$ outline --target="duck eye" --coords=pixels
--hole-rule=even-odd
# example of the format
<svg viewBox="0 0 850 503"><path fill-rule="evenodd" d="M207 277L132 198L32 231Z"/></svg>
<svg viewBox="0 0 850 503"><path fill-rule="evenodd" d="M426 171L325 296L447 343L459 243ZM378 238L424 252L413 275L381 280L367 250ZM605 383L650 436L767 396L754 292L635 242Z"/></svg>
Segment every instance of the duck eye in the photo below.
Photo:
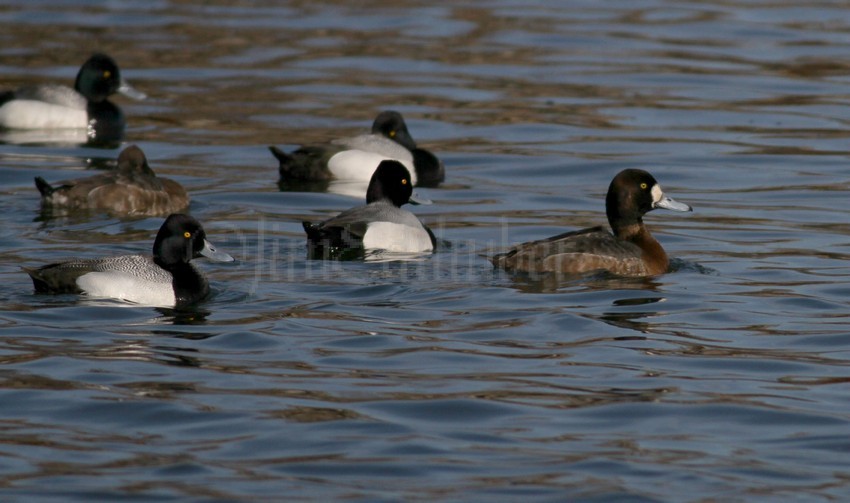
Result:
<svg viewBox="0 0 850 503"><path fill-rule="evenodd" d="M401 181L402 185L406 185L408 184L408 180L405 178L404 177Z"/></svg>
<svg viewBox="0 0 850 503"><path fill-rule="evenodd" d="M184 238L189 239L191 237L191 233L187 231L183 233Z"/></svg>
<svg viewBox="0 0 850 503"><path fill-rule="evenodd" d="M647 189L648 186L647 183L643 182L640 184L640 188L644 190Z"/></svg>
<svg viewBox="0 0 850 503"><path fill-rule="evenodd" d="M392 138L396 135L396 131L395 130L391 130L390 132L389 130L389 137Z"/></svg>
<svg viewBox="0 0 850 503"><path fill-rule="evenodd" d="M111 77L111 72L108 70L107 70L103 72L103 76L106 80L107 79Z"/></svg>

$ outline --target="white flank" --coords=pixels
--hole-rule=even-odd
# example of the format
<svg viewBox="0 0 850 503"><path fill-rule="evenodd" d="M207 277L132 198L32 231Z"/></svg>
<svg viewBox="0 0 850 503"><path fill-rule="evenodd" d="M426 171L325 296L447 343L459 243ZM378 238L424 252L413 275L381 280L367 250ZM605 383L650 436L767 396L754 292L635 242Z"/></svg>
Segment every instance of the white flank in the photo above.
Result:
<svg viewBox="0 0 850 503"><path fill-rule="evenodd" d="M49 129L86 128L88 123L88 115L86 109L78 109L31 100L13 100L0 107L0 125L12 129Z"/></svg>
<svg viewBox="0 0 850 503"><path fill-rule="evenodd" d="M168 283L152 282L130 274L119 272L92 272L80 276L77 280L77 285L87 294L94 297L114 298L149 306L172 307L177 304L172 285Z"/></svg>
<svg viewBox="0 0 850 503"><path fill-rule="evenodd" d="M368 183L382 160L394 160L381 154L360 150L346 150L338 153L331 157L328 163L328 167L332 174L339 180L363 181ZM398 160L411 172L411 182L415 185L417 182L416 174L411 160Z"/></svg>
<svg viewBox="0 0 850 503"><path fill-rule="evenodd" d="M87 129L83 128L68 128L64 129L14 129L0 130L0 142L4 143L20 145L36 143L42 143L65 144L70 145L86 143L89 139Z"/></svg>
<svg viewBox="0 0 850 503"><path fill-rule="evenodd" d="M434 250L428 233L423 228L387 222L374 222L369 224L363 240L364 249L369 250L380 249L392 252L424 252Z"/></svg>
<svg viewBox="0 0 850 503"><path fill-rule="evenodd" d="M352 197L361 200L365 199L369 182L359 181L347 181L333 180L328 184L327 192L348 197Z"/></svg>

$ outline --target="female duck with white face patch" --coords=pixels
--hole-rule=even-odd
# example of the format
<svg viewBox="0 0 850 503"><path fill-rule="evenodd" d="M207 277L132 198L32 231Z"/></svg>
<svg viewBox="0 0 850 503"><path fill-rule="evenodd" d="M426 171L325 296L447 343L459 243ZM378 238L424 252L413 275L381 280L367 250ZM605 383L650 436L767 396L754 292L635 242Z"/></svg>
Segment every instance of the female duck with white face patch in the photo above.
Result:
<svg viewBox="0 0 850 503"><path fill-rule="evenodd" d="M92 259L81 259L51 264L35 269L23 268L31 277L37 293L83 293L93 297L114 298L145 305L169 307L194 303L207 297L210 291L207 279L190 261L201 256L217 261L233 261L232 257L226 253L218 251L206 240L206 235L200 223L191 216L183 214L171 214L160 228L153 245L153 256L129 255Z"/></svg>
<svg viewBox="0 0 850 503"><path fill-rule="evenodd" d="M434 251L436 241L434 235L416 216L399 207L411 201L412 189L410 172L398 161L386 160L381 162L371 179L367 192L367 204L353 208L319 224L304 222L303 226L307 234L310 256L314 258L345 258L359 256L365 251L381 250L400 253L417 253Z"/></svg>
<svg viewBox="0 0 850 503"><path fill-rule="evenodd" d="M681 212L693 211L690 206L675 201L664 194L659 184L648 172L637 169L627 169L620 172L611 182L606 198L606 212L613 234L600 226L566 233L546 239L522 244L505 253L494 256L491 260L495 266L515 271L528 272L548 272L578 274L600 270L623 276L650 276L667 272L669 265L668 255L645 226L642 219L643 215L652 210L658 208Z"/></svg>

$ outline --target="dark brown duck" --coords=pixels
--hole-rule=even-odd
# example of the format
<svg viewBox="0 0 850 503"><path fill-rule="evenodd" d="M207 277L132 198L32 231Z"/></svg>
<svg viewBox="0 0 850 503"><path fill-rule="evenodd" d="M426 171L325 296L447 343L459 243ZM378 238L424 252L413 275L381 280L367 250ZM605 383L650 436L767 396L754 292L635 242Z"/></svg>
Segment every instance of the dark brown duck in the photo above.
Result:
<svg viewBox="0 0 850 503"><path fill-rule="evenodd" d="M675 201L664 194L660 186L650 173L638 169L627 169L620 172L611 182L606 198L606 213L613 234L601 226L569 232L542 240L520 244L506 253L496 255L490 259L495 266L509 270L525 272L547 272L577 274L595 271L605 271L624 276L650 276L665 273L669 267L669 260L666 252L645 226L642 219L643 215L654 209L659 208L682 212L693 211L690 206Z"/></svg>
<svg viewBox="0 0 850 503"><path fill-rule="evenodd" d="M160 216L178 212L187 208L189 204L189 197L185 189L178 183L167 178L158 177L149 166L142 150L133 144L119 154L117 168L111 171L86 178L62 181L52 185L39 176L35 178L36 186L41 194L43 207L51 209L58 208L69 210L89 210L104 211L115 215Z"/></svg>

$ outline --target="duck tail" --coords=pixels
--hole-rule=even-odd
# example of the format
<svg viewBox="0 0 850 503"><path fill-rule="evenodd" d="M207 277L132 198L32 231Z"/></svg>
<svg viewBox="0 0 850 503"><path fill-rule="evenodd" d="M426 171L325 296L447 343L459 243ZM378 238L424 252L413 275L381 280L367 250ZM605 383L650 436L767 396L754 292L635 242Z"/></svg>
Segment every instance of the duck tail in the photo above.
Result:
<svg viewBox="0 0 850 503"><path fill-rule="evenodd" d="M309 241L319 241L323 239L323 235L320 229L320 226L321 225L305 221L301 223L307 235Z"/></svg>
<svg viewBox="0 0 850 503"><path fill-rule="evenodd" d="M35 184L42 197L49 197L56 189L52 186L44 179L38 176L35 179Z"/></svg>
<svg viewBox="0 0 850 503"><path fill-rule="evenodd" d="M35 291L41 293L48 292L49 288L47 282L42 278L38 269L26 267L20 268L29 275L32 280L34 287Z"/></svg>
<svg viewBox="0 0 850 503"><path fill-rule="evenodd" d="M84 268L70 269L63 267L62 263L55 263L36 268L24 267L20 268L29 275L32 280L34 288L36 293L82 293L82 291L76 283L77 278L87 272Z"/></svg>
<svg viewBox="0 0 850 503"><path fill-rule="evenodd" d="M268 146L270 152L281 162L289 162L292 160L292 156L284 152L275 146Z"/></svg>
<svg viewBox="0 0 850 503"><path fill-rule="evenodd" d="M13 100L15 97L15 92L13 91L6 91L1 93L0 94L0 105L4 104L9 101Z"/></svg>
<svg viewBox="0 0 850 503"><path fill-rule="evenodd" d="M268 148L272 154L279 162L279 168L280 176L283 177L287 176L294 161L293 156L284 152L278 148L274 146L269 146Z"/></svg>
<svg viewBox="0 0 850 503"><path fill-rule="evenodd" d="M494 255L490 256L484 255L479 255L484 258L485 258L491 262L494 267L501 268L510 269L513 265L511 259L517 254L517 250L515 249L510 251L502 253L498 253Z"/></svg>

